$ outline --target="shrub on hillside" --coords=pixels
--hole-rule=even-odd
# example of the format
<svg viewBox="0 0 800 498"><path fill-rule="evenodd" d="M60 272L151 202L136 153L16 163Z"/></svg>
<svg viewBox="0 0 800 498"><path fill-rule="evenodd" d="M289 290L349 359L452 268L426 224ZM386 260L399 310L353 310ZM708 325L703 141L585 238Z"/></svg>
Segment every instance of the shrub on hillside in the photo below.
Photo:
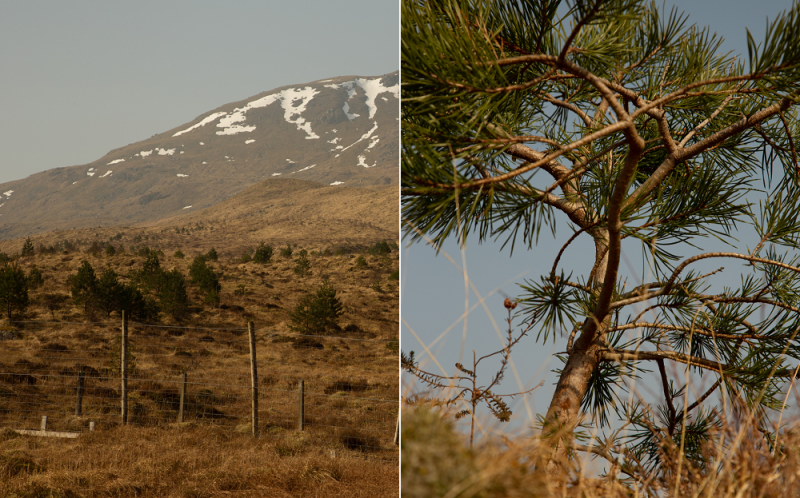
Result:
<svg viewBox="0 0 800 498"><path fill-rule="evenodd" d="M308 334L323 334L334 329L338 329L338 319L342 314L343 307L341 301L336 295L336 291L327 279L325 280L315 294L306 294L290 313L291 329L298 332Z"/></svg>
<svg viewBox="0 0 800 498"><path fill-rule="evenodd" d="M117 251L116 250L113 245L110 244L106 246L105 253L107 257L110 257L115 255Z"/></svg>
<svg viewBox="0 0 800 498"><path fill-rule="evenodd" d="M6 264L0 271L0 304L9 319L16 313L22 314L26 311L29 304L28 287L28 280L23 270L16 264Z"/></svg>
<svg viewBox="0 0 800 498"><path fill-rule="evenodd" d="M301 253L301 255L298 259L294 268L294 273L300 276L306 276L311 275L311 269L310 262L306 256Z"/></svg>
<svg viewBox="0 0 800 498"><path fill-rule="evenodd" d="M144 254L146 258L141 269L131 272L131 279L135 284L140 285L145 289L153 292L158 296L165 282L165 271L161 268L160 263L159 255L163 256L163 252L148 249Z"/></svg>
<svg viewBox="0 0 800 498"><path fill-rule="evenodd" d="M391 249L389 245L384 241L382 241L377 243L368 249L367 252L370 255L385 255L390 253Z"/></svg>
<svg viewBox="0 0 800 498"><path fill-rule="evenodd" d="M34 264L28 274L28 285L29 289L39 288L44 282L43 276L40 270Z"/></svg>
<svg viewBox="0 0 800 498"><path fill-rule="evenodd" d="M95 290L95 301L99 309L106 312L107 316L113 312L119 310L121 302L120 300L123 287L119 281L118 276L114 270L110 268L106 268L96 283Z"/></svg>
<svg viewBox="0 0 800 498"><path fill-rule="evenodd" d="M65 294L49 293L44 293L39 296L39 301L43 304L45 308L51 312L51 316L55 321L55 311L60 310L63 306L69 299L69 296Z"/></svg>
<svg viewBox="0 0 800 498"><path fill-rule="evenodd" d="M25 242L22 248L21 255L23 257L30 257L34 256L34 247L30 237L28 237Z"/></svg>
<svg viewBox="0 0 800 498"><path fill-rule="evenodd" d="M217 261L218 259L218 254L215 248L211 248L206 254L205 257L209 260L213 261Z"/></svg>
<svg viewBox="0 0 800 498"><path fill-rule="evenodd" d="M169 272L164 272L163 277L163 283L158 294L160 306L161 310L173 317L176 321L180 321L188 311L188 298L185 279L182 273L176 269Z"/></svg>
<svg viewBox="0 0 800 498"><path fill-rule="evenodd" d="M204 299L204 303L215 307L220 305L220 301L219 292L215 290L212 290L205 293Z"/></svg>
<svg viewBox="0 0 800 498"><path fill-rule="evenodd" d="M48 246L41 244L38 247L37 251L38 253L43 255L50 254L55 254L59 251L58 250L55 246L51 245Z"/></svg>
<svg viewBox="0 0 800 498"><path fill-rule="evenodd" d="M293 251L292 247L291 246L287 244L287 246L280 251L280 255L285 258L291 258Z"/></svg>
<svg viewBox="0 0 800 498"><path fill-rule="evenodd" d="M262 241L258 247L255 252L253 256L253 260L255 263L259 263L263 264L269 262L272 256L273 252L273 248L269 245L265 245Z"/></svg>
<svg viewBox="0 0 800 498"><path fill-rule="evenodd" d="M186 258L183 252L180 249L176 251L175 252L173 256L180 259Z"/></svg>
<svg viewBox="0 0 800 498"><path fill-rule="evenodd" d="M355 264L355 268L359 269L363 268L367 268L367 262L364 256L362 255L361 255L356 259Z"/></svg>
<svg viewBox="0 0 800 498"><path fill-rule="evenodd" d="M86 252L91 255L93 256L97 256L103 249L102 245L96 241L93 241L91 245L89 247Z"/></svg>
<svg viewBox="0 0 800 498"><path fill-rule="evenodd" d="M153 322L158 321L159 308L156 302L150 297L144 294L139 288L134 285L123 285L120 295L120 302L119 307L120 311L124 310L127 317L131 320L137 322Z"/></svg>
<svg viewBox="0 0 800 498"><path fill-rule="evenodd" d="M82 306L86 315L90 317L93 315L93 310L96 303L98 280L93 268L88 261L84 259L76 274L72 274L68 278L73 301L76 306Z"/></svg>
<svg viewBox="0 0 800 498"><path fill-rule="evenodd" d="M192 284L197 285L205 295L204 302L215 305L219 304L219 294L221 291L221 285L219 282L219 278L213 270L206 264L206 257L202 256L196 256L190 268L189 274Z"/></svg>

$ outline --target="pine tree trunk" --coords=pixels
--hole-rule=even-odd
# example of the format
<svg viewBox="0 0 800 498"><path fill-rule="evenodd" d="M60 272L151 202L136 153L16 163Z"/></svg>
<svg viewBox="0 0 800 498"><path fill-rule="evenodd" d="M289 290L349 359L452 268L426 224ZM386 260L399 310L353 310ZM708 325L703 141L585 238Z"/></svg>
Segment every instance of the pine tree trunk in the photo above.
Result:
<svg viewBox="0 0 800 498"><path fill-rule="evenodd" d="M572 434L581 412L581 405L593 373L597 367L605 347L603 338L610 324L610 314L596 327L589 327L592 317L586 318L578 336L568 354L568 358L558 382L545 418L547 426L544 433L549 439L553 452L547 466L548 472L553 473L560 471L560 462L565 462L567 457L567 445L572 443ZM596 257L593 272L593 287L598 294L605 280L608 256L607 249L608 231L599 230L593 234L595 238Z"/></svg>

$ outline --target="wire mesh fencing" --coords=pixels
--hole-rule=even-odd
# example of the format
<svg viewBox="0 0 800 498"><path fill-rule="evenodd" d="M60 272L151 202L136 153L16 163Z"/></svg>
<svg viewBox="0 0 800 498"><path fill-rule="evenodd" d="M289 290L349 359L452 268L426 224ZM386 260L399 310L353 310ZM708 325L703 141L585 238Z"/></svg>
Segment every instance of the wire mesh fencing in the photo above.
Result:
<svg viewBox="0 0 800 498"><path fill-rule="evenodd" d="M277 334L269 329L174 327L129 323L68 323L26 322L21 330L0 330L0 427L42 431L42 417L47 417L47 431L78 432L89 430L90 422L96 431L117 424L148 426L167 425L211 425L264 437L298 433L334 449L340 446L369 453L394 448L398 410L397 342L358 337L312 336Z"/></svg>

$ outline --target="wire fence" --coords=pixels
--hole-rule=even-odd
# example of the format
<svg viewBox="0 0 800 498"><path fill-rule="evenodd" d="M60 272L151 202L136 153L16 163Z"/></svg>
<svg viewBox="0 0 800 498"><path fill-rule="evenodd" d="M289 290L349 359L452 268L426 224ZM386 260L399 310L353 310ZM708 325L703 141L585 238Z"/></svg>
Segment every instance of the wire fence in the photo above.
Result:
<svg viewBox="0 0 800 498"><path fill-rule="evenodd" d="M278 334L266 329L155 326L135 323L117 323L17 322L18 330L0 330L0 427L41 431L43 415L49 431L76 432L87 431L91 422L95 430L121 424L152 426L169 424L210 425L261 436L282 436L299 431L330 448L344 447L376 454L395 447L398 411L397 342L363 337L310 336Z"/></svg>

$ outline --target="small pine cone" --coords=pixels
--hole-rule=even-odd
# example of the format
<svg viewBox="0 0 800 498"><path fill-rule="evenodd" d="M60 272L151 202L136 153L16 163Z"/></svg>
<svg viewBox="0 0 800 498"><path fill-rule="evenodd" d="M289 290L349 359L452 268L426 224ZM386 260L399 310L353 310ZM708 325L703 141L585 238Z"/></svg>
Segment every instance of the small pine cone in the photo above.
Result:
<svg viewBox="0 0 800 498"><path fill-rule="evenodd" d="M509 310L512 310L516 308L517 304L515 301L514 303L510 298L506 298L504 302L504 306Z"/></svg>

